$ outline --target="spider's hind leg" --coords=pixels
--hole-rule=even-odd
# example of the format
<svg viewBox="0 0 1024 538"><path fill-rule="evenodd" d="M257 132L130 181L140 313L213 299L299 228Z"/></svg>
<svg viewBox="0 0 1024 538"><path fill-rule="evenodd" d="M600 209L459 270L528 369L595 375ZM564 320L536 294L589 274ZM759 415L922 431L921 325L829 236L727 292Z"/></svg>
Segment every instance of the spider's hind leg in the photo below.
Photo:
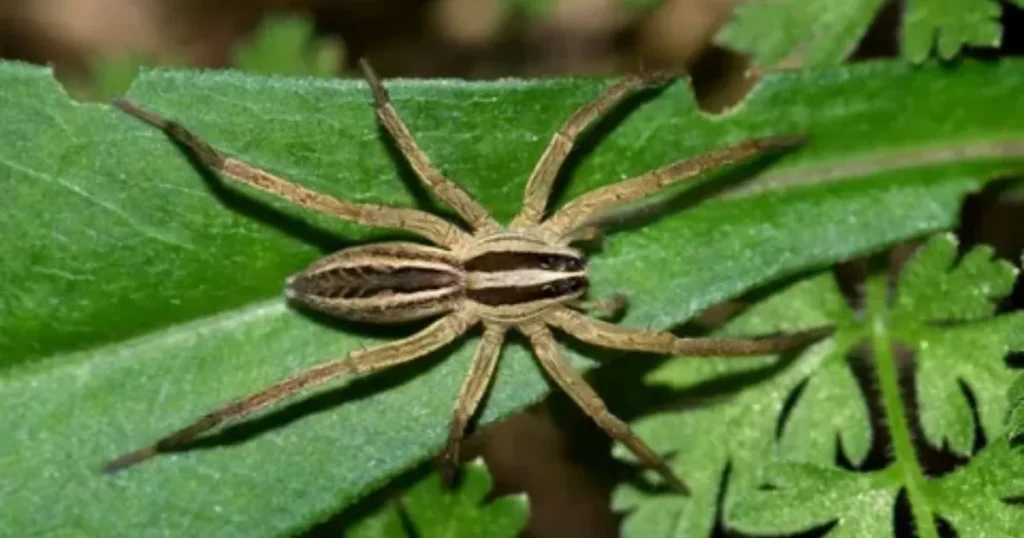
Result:
<svg viewBox="0 0 1024 538"><path fill-rule="evenodd" d="M519 328L528 338L542 367L561 389L612 438L622 443L646 466L659 473L670 487L680 493L689 495L689 489L662 458L648 445L623 421L611 413L597 393L587 383L564 359L550 330L542 323L534 323L523 324Z"/></svg>
<svg viewBox="0 0 1024 538"><path fill-rule="evenodd" d="M450 485L454 483L460 461L459 455L461 443L470 420L475 414L493 378L506 332L506 328L495 325L487 325L468 373L465 378L454 405L453 413L449 426L449 431L445 446L439 456L439 469L445 482Z"/></svg>
<svg viewBox="0 0 1024 538"><path fill-rule="evenodd" d="M286 400L302 390L325 383L346 374L355 375L364 375L419 358L442 347L466 332L475 320L465 315L450 314L418 332L405 338L370 348L351 352L344 358L317 365L259 391L230 402L206 414L191 424L159 439L155 443L125 454L105 464L103 470L108 473L118 472L164 452L169 452L187 445L202 434L222 424L243 418L258 410L280 401Z"/></svg>

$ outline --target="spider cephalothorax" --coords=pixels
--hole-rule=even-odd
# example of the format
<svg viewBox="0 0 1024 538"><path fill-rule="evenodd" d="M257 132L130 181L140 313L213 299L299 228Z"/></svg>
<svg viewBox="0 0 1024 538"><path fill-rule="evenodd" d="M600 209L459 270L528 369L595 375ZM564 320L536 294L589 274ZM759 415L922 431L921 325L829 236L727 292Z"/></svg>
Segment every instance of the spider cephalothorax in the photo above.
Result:
<svg viewBox="0 0 1024 538"><path fill-rule="evenodd" d="M349 353L346 357L323 363L250 395L231 402L149 446L124 455L106 465L107 471L122 469L163 451L188 443L203 432L338 376L365 374L425 356L482 324L483 334L469 372L458 394L441 462L448 472L457 467L459 443L493 376L508 329L524 333L548 376L609 434L620 441L678 490L687 489L665 462L621 420L611 414L591 387L563 360L549 325L585 342L616 349L678 355L761 355L804 345L825 335L825 329L757 339L680 338L668 332L632 329L592 318L578 311L589 309L581 300L588 288L585 259L570 243L598 235L593 220L613 207L643 198L683 179L769 150L797 146L802 137L777 137L749 140L664 167L583 195L544 218L554 180L579 134L624 97L638 89L668 79L662 75L630 76L606 89L605 93L573 114L552 139L528 180L522 209L507 228L499 225L479 203L452 181L441 175L416 143L389 100L386 90L366 63L362 61L379 119L420 179L467 223L469 231L429 213L413 209L353 203L312 191L217 151L181 126L125 100L116 101L119 107L159 128L186 147L207 166L229 178L273 194L305 207L363 224L404 230L421 236L436 246L402 242L384 242L345 249L323 258L287 280L286 297L309 307L350 319L386 323L428 318L437 319L419 332L389 343Z"/></svg>

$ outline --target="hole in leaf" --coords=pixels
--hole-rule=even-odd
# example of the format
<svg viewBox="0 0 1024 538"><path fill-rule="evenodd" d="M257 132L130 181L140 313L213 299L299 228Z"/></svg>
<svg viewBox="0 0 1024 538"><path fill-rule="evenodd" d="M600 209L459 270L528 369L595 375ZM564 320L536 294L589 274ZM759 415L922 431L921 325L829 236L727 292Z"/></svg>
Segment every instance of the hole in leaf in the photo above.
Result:
<svg viewBox="0 0 1024 538"><path fill-rule="evenodd" d="M716 115L726 113L744 100L757 85L758 77L750 75L751 64L745 56L722 48L712 46L694 63L690 70L690 74L694 95L699 107L707 114Z"/></svg>

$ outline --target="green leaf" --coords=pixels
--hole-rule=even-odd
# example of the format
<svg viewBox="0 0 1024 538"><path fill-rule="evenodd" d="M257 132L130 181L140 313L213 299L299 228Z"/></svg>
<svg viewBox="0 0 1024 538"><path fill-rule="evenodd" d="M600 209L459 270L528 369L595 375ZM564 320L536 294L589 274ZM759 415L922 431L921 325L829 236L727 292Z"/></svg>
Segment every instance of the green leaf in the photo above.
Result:
<svg viewBox="0 0 1024 538"><path fill-rule="evenodd" d="M1008 393L1008 404L1007 433L1012 438L1024 434L1024 373L1017 376Z"/></svg>
<svg viewBox="0 0 1024 538"><path fill-rule="evenodd" d="M691 499L674 496L671 501L624 486L613 503L617 509L631 511L624 528L624 536L708 536L714 527L723 471L729 466L729 484L724 494L726 515L730 514L736 494L759 485L762 465L772 460L777 449L774 441L780 414L794 390L816 372L823 379L793 403L793 414L802 417L791 425L785 435L794 460L835 460L835 437L843 439L845 448L862 459L871 440L867 409L855 388L845 385L827 390L828 382L851 377L844 355L860 335L830 275L824 274L797 283L749 309L725 327L726 334L762 334L837 323L838 330L833 337L783 362L771 357L700 360L680 358L666 363L651 373L648 381L679 390L708 403L682 412L663 413L641 419L634 424L637 433L662 452L672 454L671 464L696 492ZM835 396L846 397L842 406L829 408L828 415L813 407L823 402L832 403ZM726 389L708 394L704 388L715 382Z"/></svg>
<svg viewBox="0 0 1024 538"><path fill-rule="evenodd" d="M904 267L891 319L892 325L901 331L898 338L917 352L918 366L916 381L920 417L926 438L936 446L946 446L957 455L969 455L974 445L975 427L971 404L960 383L964 383L971 390L983 432L990 438L1002 431L1007 410L1005 397L1012 377L1008 376L1005 358L1010 350L1010 334L1024 330L1024 313L1009 314L990 318L996 301L1011 291L1017 272L1013 265L1005 261L992 259L992 249L984 246L973 249L953 266L958 244L951 235L934 236Z"/></svg>
<svg viewBox="0 0 1024 538"><path fill-rule="evenodd" d="M893 536L893 508L899 489L899 481L888 471L861 473L809 464L780 463L767 466L763 478L769 489L754 490L736 504L730 514L730 522L734 528L744 533L756 535L775 535L780 528L795 532L807 531L835 523L826 536L830 538L855 538L864 537L881 538Z"/></svg>
<svg viewBox="0 0 1024 538"><path fill-rule="evenodd" d="M70 93L78 99L100 101L106 101L112 98L123 94L131 85L141 67L147 65L155 65L151 57L138 54L128 54L126 55L100 55L91 62L90 71L87 77L70 80L67 84Z"/></svg>
<svg viewBox="0 0 1024 538"><path fill-rule="evenodd" d="M993 259L993 249L986 246L975 247L961 259L957 260L957 243L953 235L935 236L918 251L902 270L893 315L895 319L915 320L919 323L933 323L978 320L991 316L995 310L996 302L1012 290L1017 274L1016 268L1008 261Z"/></svg>
<svg viewBox="0 0 1024 538"><path fill-rule="evenodd" d="M1009 263L991 259L991 248L978 246L953 265L957 243L946 233L932 238L904 267L894 307L888 312L869 309L868 320L847 310L829 274L806 279L756 305L725 327L727 333L761 333L799 328L779 325L781 319L812 326L833 323L838 329L830 341L820 343L792 359L715 359L697 363L679 358L666 363L651 374L649 381L681 390L683 398L708 400L702 406L643 418L634 426L661 453L672 454L672 466L690 481L696 492L692 499L667 499L626 486L616 494L616 507L630 512L624 525L624 536L709 536L723 498L726 523L745 533L796 533L835 523L828 536L892 536L890 512L898 489L906 486L921 536L935 536L933 513L942 509L917 462L889 348L897 340L916 350L919 412L927 440L969 457L976 441L974 413L960 383L970 387L983 433L991 440L1000 435L1008 412L1006 394L1013 373L1004 362L1015 335L1024 332L1024 312L993 317L992 303L1010 291L1016 271ZM862 340L870 338L887 356L876 356L876 368L897 459L885 473L863 474L834 468L837 446L854 465L862 464L871 446L871 425L863 395L845 359ZM1002 497L978 501L993 510L1020 510L1003 506ZM712 385L729 389L711 399L699 389ZM723 475L728 476L723 497L721 490ZM790 399L791 410L784 417L783 410ZM992 489L971 493L991 496Z"/></svg>
<svg viewBox="0 0 1024 538"><path fill-rule="evenodd" d="M775 66L792 56L799 56L801 66L836 65L842 63L854 50L882 5L883 0L755 0L740 3L736 8L732 19L715 38L720 44L751 54L755 63L765 67Z"/></svg>
<svg viewBox="0 0 1024 538"><path fill-rule="evenodd" d="M71 102L44 68L0 63L0 184L6 191L0 222L7 240L0 243L0 282L11 283L0 294L0 458L4 512L0 535L278 535L307 528L432 454L442 445L451 407L474 347L471 338L417 364L324 391L206 440L203 447L158 459L113 477L97 473L100 463L193 420L216 405L350 350L407 334L406 329L318 323L287 308L279 296L283 280L325 252L352 243L393 236L302 211L246 190L208 180L160 133L105 106ZM676 85L632 111L576 163L560 203L583 192L738 139L784 132L810 132L814 142L795 153L737 169L721 181L763 172L723 196L612 236L590 264L595 296L627 289L634 305L623 324L668 328L709 306L757 286L921 234L954 225L961 197L992 175L1024 169L1024 119L1014 82L1024 79L1024 63L963 64L956 69L878 64L769 77L750 98L727 116L703 115L684 86ZM159 71L142 74L129 96L189 126L217 146L317 189L361 202L413 205L420 188L406 183L374 120L368 91L360 81L261 78L226 72ZM397 108L430 156L503 220L513 215L532 164L563 119L608 83L600 80L508 81L496 82L396 81L390 85ZM508 349L480 423L488 424L537 400L549 389L526 350L515 344ZM893 117L901 117L901 130L888 129Z"/></svg>
<svg viewBox="0 0 1024 538"><path fill-rule="evenodd" d="M397 502L386 505L352 527L346 535L352 538L413 538L417 537L444 538L476 538L481 536L515 538L522 530L528 518L528 508L525 495L521 494L504 496L485 504L484 499L492 487L490 476L482 462L477 460L466 465L463 470L461 482L454 491L449 491L443 484L439 475L432 473L408 489ZM403 518L411 523L411 533L404 528Z"/></svg>
<svg viewBox="0 0 1024 538"><path fill-rule="evenodd" d="M996 440L977 455L964 467L930 484L929 495L936 511L951 525L958 536L1012 536L1019 534L1024 517L1024 509L1018 503L1014 504L1007 501L1024 497L1024 444L1012 442L1004 438Z"/></svg>
<svg viewBox="0 0 1024 538"><path fill-rule="evenodd" d="M881 0L755 0L739 3L731 20L715 38L721 44L752 55L754 62L763 67L774 67L791 58L798 58L802 66L838 65L846 60L854 51L885 2ZM997 47L1000 43L1002 29L999 21L1002 8L997 0L913 0L908 3L902 19L901 47L903 57L917 64L925 60L935 51L940 58L951 59L966 46ZM1024 6L1024 0L1013 0L1017 5Z"/></svg>
<svg viewBox="0 0 1024 538"><path fill-rule="evenodd" d="M236 51L233 65L242 70L256 74L310 75L328 77L340 75L344 54L341 42L335 39L316 36L313 22L309 19L297 17L268 17L260 26L249 42Z"/></svg>
<svg viewBox="0 0 1024 538"><path fill-rule="evenodd" d="M996 47L1000 44L1002 32L1000 21L1002 8L996 0L940 0L922 1L908 2L903 20L902 37L902 55L911 61L920 62L927 58L934 50L940 58L951 59L966 46ZM1019 6L1024 6L1024 0L1011 0Z"/></svg>

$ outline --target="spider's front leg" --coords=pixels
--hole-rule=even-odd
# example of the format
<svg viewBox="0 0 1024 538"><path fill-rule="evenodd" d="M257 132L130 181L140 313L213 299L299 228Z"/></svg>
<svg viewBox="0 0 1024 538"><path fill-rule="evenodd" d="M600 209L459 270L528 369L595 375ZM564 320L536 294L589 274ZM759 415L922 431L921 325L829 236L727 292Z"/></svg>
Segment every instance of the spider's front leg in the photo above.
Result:
<svg viewBox="0 0 1024 538"><path fill-rule="evenodd" d="M643 75L631 75L607 88L599 97L579 108L560 128L553 137L535 166L527 182L522 209L509 226L514 229L537 225L542 219L557 175L580 135L604 115L627 97L642 88L662 84L671 79L676 74L669 72L656 72Z"/></svg>
<svg viewBox="0 0 1024 538"><path fill-rule="evenodd" d="M698 177L708 171L730 164L742 161L768 152L798 147L806 141L806 135L786 135L747 140L694 157L679 161L635 177L585 193L570 202L541 224L541 229L556 237L562 237L583 226L589 225L594 218L598 218L614 207L630 203L654 194L669 186L684 180Z"/></svg>
<svg viewBox="0 0 1024 538"><path fill-rule="evenodd" d="M501 229L499 223L492 218L488 211L456 183L442 175L418 144L392 104L388 92L367 61L361 58L359 65L371 89L378 117L383 126L391 136L419 179L447 204L451 207L477 232L495 232Z"/></svg>

